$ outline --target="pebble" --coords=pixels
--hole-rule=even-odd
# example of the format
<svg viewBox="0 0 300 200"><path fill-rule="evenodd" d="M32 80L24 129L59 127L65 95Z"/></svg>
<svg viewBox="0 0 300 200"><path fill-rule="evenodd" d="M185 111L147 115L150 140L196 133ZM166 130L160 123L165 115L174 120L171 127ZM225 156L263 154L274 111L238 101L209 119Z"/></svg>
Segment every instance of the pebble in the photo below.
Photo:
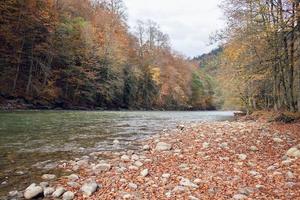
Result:
<svg viewBox="0 0 300 200"><path fill-rule="evenodd" d="M131 160L136 160L134 161L139 160L139 156L135 154L134 153L131 157Z"/></svg>
<svg viewBox="0 0 300 200"><path fill-rule="evenodd" d="M242 194L235 194L233 197L234 200L242 200L247 199L247 196Z"/></svg>
<svg viewBox="0 0 300 200"><path fill-rule="evenodd" d="M250 150L256 152L254 151L258 151L258 148L256 146L252 146L251 145Z"/></svg>
<svg viewBox="0 0 300 200"><path fill-rule="evenodd" d="M190 179L182 178L180 182L180 185L183 186L187 187L198 188L198 185L197 185L189 180Z"/></svg>
<svg viewBox="0 0 300 200"><path fill-rule="evenodd" d="M127 168L130 170L138 171L136 170L140 169L136 166L132 166L132 165Z"/></svg>
<svg viewBox="0 0 300 200"><path fill-rule="evenodd" d="M149 173L149 170L147 169L145 169L141 171L140 174L142 177L146 177Z"/></svg>
<svg viewBox="0 0 300 200"><path fill-rule="evenodd" d="M49 183L47 182L41 182L39 185L43 188L45 188L49 186Z"/></svg>
<svg viewBox="0 0 300 200"><path fill-rule="evenodd" d="M52 187L48 187L44 189L44 196L46 197L50 196L54 193L55 189Z"/></svg>
<svg viewBox="0 0 300 200"><path fill-rule="evenodd" d="M145 151L149 151L150 150L150 146L149 145L145 145L141 148Z"/></svg>
<svg viewBox="0 0 300 200"><path fill-rule="evenodd" d="M96 192L99 186L95 181L90 181L92 182L88 182L83 185L80 190L82 191L84 196L87 197L91 196L94 192Z"/></svg>
<svg viewBox="0 0 300 200"><path fill-rule="evenodd" d="M57 198L61 197L66 190L62 187L57 187L59 188L55 188L57 189L53 192L52 197Z"/></svg>
<svg viewBox="0 0 300 200"><path fill-rule="evenodd" d="M300 145L297 145L297 146L290 148L286 153L287 156L293 157L300 158L300 151L299 147Z"/></svg>
<svg viewBox="0 0 300 200"><path fill-rule="evenodd" d="M43 176L42 174L42 179L47 180L52 180L56 179L56 175L52 174L44 174Z"/></svg>
<svg viewBox="0 0 300 200"><path fill-rule="evenodd" d="M43 188L40 186L38 186L34 183L32 184L28 187L25 189L24 196L25 199L31 199L35 197L36 197L42 193L43 193Z"/></svg>
<svg viewBox="0 0 300 200"><path fill-rule="evenodd" d="M128 186L130 188L135 190L139 187L137 185L133 183L129 183Z"/></svg>
<svg viewBox="0 0 300 200"><path fill-rule="evenodd" d="M164 142L158 142L156 145L155 150L158 151L168 151L172 149L172 145Z"/></svg>
<svg viewBox="0 0 300 200"><path fill-rule="evenodd" d="M121 160L125 162L129 162L130 160L129 156L125 155L122 155L121 158Z"/></svg>
<svg viewBox="0 0 300 200"><path fill-rule="evenodd" d="M274 140L273 141L277 143L280 143L284 141L280 138L276 137L272 139Z"/></svg>
<svg viewBox="0 0 300 200"><path fill-rule="evenodd" d="M204 149L209 148L209 143L205 142L202 144L202 146Z"/></svg>
<svg viewBox="0 0 300 200"><path fill-rule="evenodd" d="M143 163L139 161L135 161L134 164L135 166L139 167L143 166Z"/></svg>
<svg viewBox="0 0 300 200"><path fill-rule="evenodd" d="M191 195L189 196L189 200L200 200L200 199Z"/></svg>
<svg viewBox="0 0 300 200"><path fill-rule="evenodd" d="M68 191L64 193L63 196L63 200L73 200L75 196L73 192L69 191Z"/></svg>
<svg viewBox="0 0 300 200"><path fill-rule="evenodd" d="M75 181L79 179L79 176L75 174L72 174L67 177L67 178L72 181Z"/></svg>
<svg viewBox="0 0 300 200"><path fill-rule="evenodd" d="M164 178L169 179L171 175L172 174L166 173L164 174L162 174L162 178Z"/></svg>
<svg viewBox="0 0 300 200"><path fill-rule="evenodd" d="M247 159L247 155L243 154L238 154L238 158L241 160L246 160Z"/></svg>

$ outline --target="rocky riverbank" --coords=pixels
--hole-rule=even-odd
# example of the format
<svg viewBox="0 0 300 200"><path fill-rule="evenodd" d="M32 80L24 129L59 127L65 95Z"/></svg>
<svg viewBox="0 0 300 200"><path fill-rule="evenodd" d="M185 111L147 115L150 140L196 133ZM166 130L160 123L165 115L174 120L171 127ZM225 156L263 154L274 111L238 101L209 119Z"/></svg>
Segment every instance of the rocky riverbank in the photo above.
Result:
<svg viewBox="0 0 300 200"><path fill-rule="evenodd" d="M300 199L300 124L281 125L255 121L237 122L205 122L188 126L179 126L178 129L161 133L144 142L140 150L114 153L106 153L113 159L107 160L101 160L97 158L104 152L96 152L78 159L61 164L59 167L68 172L69 176L57 178L51 174L42 176L45 182L30 185L24 192L13 191L8 195L12 198L24 196L28 199L37 197L49 199L58 198L67 200L72 199L187 199L195 200L200 199ZM113 142L118 144L117 140Z"/></svg>

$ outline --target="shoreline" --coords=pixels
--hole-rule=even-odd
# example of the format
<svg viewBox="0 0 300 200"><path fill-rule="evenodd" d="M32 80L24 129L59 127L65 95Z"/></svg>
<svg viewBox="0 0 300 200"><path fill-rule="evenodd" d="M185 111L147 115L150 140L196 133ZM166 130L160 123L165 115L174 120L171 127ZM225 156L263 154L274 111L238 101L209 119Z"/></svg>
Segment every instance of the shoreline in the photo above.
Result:
<svg viewBox="0 0 300 200"><path fill-rule="evenodd" d="M300 154L286 155L289 150L299 144L300 128L299 123L293 124L283 124L252 121L239 121L227 122L203 122L195 124L181 125L177 129L156 134L141 143L141 149L137 151L128 151L116 153L107 153L113 158L109 160L98 159L98 155L104 152L96 152L78 159L61 164L59 168L69 173L69 176L61 177L56 180L50 175L44 180L50 183L50 187L44 185L43 192L47 191L50 198L55 194L64 199L116 199L189 199L193 200L200 199L272 199L276 198L283 199L295 199L300 197L300 159L296 159ZM37 184L30 189L40 189Z"/></svg>

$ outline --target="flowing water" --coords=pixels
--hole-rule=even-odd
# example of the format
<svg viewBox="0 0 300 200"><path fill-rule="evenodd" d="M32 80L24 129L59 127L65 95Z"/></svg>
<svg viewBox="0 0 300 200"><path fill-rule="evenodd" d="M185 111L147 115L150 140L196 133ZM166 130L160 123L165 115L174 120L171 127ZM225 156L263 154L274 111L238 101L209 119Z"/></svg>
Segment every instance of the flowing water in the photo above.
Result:
<svg viewBox="0 0 300 200"><path fill-rule="evenodd" d="M34 181L38 181L41 173L54 173L58 174L61 172L52 169L56 162L63 160L67 160L94 152L103 151L118 151L126 149L136 149L138 144L137 141L144 139L164 129L170 129L175 128L177 124L204 121L214 121L231 120L233 117L233 112L218 111L208 112L155 112L157 111L125 112L81 111L17 111L15 112L0 112L0 197L11 190L18 189L27 185ZM113 142L116 139L120 141L120 145L114 145Z"/></svg>

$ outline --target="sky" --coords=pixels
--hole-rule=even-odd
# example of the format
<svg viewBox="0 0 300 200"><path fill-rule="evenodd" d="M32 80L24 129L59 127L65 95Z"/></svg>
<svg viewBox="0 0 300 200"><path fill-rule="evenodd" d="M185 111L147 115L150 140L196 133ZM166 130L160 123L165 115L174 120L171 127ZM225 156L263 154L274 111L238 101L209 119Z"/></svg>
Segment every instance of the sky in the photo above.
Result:
<svg viewBox="0 0 300 200"><path fill-rule="evenodd" d="M150 19L158 23L163 32L169 35L172 48L176 51L186 56L191 57L197 56L208 52L217 46L215 45L209 45L209 36L224 26L224 21L222 21L222 12L218 7L220 0L124 0L127 9L129 26L133 28L138 20L146 20Z"/></svg>

